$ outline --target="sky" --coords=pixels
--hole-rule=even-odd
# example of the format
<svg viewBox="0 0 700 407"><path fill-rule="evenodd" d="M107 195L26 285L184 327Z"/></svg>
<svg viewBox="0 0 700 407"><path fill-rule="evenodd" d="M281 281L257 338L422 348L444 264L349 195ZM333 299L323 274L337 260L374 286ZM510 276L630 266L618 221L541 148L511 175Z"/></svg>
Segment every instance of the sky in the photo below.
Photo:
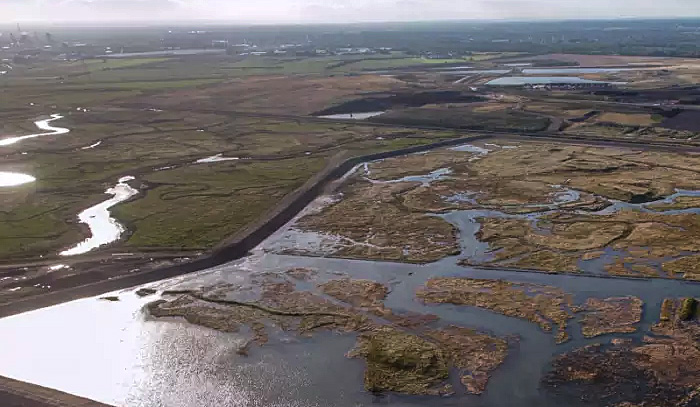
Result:
<svg viewBox="0 0 700 407"><path fill-rule="evenodd" d="M31 21L60 22L123 21L127 22L205 20L238 23L338 23L390 21L510 19L526 20L533 19L643 18L700 17L700 0L0 0L0 22Z"/></svg>

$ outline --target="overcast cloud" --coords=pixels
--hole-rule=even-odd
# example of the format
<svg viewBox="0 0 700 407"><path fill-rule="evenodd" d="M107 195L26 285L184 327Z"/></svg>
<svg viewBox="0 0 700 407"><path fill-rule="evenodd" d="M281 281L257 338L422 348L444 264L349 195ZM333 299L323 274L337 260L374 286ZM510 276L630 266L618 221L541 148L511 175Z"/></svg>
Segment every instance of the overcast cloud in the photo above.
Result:
<svg viewBox="0 0 700 407"><path fill-rule="evenodd" d="M454 19L549 19L639 17L687 17L700 16L700 0L359 0L0 0L0 22L27 21L96 21L219 20L240 23L298 23L321 22L400 21Z"/></svg>

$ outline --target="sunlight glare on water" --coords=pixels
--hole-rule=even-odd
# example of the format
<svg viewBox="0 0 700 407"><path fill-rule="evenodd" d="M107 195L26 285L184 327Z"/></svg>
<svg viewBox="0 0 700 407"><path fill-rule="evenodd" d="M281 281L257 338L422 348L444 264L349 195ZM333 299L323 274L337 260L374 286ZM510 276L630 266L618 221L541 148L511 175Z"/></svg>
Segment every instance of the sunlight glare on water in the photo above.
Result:
<svg viewBox="0 0 700 407"><path fill-rule="evenodd" d="M71 248L60 253L61 256L71 256L83 254L100 247L118 240L124 231L124 227L111 217L109 209L139 193L138 191L127 184L126 182L133 180L135 177L122 177L116 186L105 191L106 194L112 195L112 198L91 207L80 213L78 217L81 223L87 224L91 233L91 237Z"/></svg>
<svg viewBox="0 0 700 407"><path fill-rule="evenodd" d="M0 171L0 187L9 187L21 185L33 182L37 179L32 176L26 174L10 172L4 172Z"/></svg>
<svg viewBox="0 0 700 407"><path fill-rule="evenodd" d="M40 130L44 130L46 132L22 136L7 138L0 140L0 146L7 146L15 144L23 140L52 135L59 135L69 133L70 129L52 126L50 123L56 120L64 118L64 116L57 114L52 114L49 119L36 121L35 124Z"/></svg>

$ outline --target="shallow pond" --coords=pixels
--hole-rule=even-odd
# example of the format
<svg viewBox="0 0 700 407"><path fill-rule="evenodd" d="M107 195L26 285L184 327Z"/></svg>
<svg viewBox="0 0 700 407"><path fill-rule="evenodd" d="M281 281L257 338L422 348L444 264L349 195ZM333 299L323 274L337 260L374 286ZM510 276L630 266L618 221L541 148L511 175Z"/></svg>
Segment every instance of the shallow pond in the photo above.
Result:
<svg viewBox="0 0 700 407"><path fill-rule="evenodd" d="M429 185L433 182L446 179L448 175L452 172L450 168L441 168L424 175L417 175L407 176L396 179L385 181L381 181L367 178L370 182L375 183L392 183L415 182L419 182L425 186Z"/></svg>

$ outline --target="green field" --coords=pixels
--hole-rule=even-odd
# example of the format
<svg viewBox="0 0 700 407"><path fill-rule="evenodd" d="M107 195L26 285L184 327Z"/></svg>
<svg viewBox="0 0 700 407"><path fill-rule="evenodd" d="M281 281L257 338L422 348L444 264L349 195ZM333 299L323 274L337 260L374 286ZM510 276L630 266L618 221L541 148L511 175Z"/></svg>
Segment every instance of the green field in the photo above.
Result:
<svg viewBox="0 0 700 407"><path fill-rule="evenodd" d="M0 164L0 170L13 169L29 173L38 178L36 183L14 188L5 188L0 193L3 209L0 213L0 256L7 260L31 259L40 255L54 256L62 249L83 239L83 233L76 221L78 212L105 199L103 192L123 176L134 175L141 194L132 202L114 208L115 216L128 227L130 233L125 245L134 249L171 251L210 248L251 222L327 165L331 157L343 151L353 155L426 143L455 136L448 132L433 132L417 137L400 129L378 128L360 124L335 124L256 118L240 118L233 115L150 111L121 109L71 113L55 124L73 129L71 133L60 137L60 144L49 138L34 139L2 149L7 158ZM239 161L195 164L195 160L221 153L228 157L241 157ZM31 122L14 121L9 125L19 133L33 131ZM102 143L96 148L82 149L98 141Z"/></svg>

